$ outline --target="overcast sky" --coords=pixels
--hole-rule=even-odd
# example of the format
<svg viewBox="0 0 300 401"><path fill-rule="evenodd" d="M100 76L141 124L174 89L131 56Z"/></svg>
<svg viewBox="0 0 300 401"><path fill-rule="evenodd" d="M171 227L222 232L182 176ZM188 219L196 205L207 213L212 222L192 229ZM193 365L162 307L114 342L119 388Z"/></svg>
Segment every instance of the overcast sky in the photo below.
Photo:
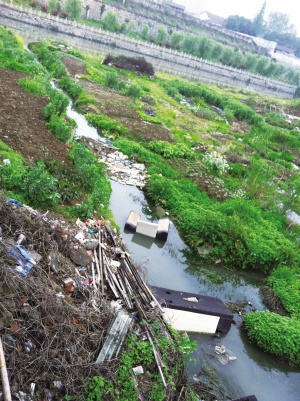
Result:
<svg viewBox="0 0 300 401"><path fill-rule="evenodd" d="M176 3L185 5L188 11L196 12L207 11L226 18L230 15L236 15L243 16L252 20L260 10L265 0L190 0L174 0ZM300 0L267 0L265 16L267 16L272 11L278 11L288 15L291 23L295 25L297 29L297 36L300 36Z"/></svg>

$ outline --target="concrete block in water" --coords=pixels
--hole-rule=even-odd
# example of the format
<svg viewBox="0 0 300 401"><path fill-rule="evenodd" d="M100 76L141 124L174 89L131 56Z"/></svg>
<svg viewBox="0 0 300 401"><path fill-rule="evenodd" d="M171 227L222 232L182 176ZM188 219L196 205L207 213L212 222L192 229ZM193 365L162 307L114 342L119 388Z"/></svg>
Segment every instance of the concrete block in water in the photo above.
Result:
<svg viewBox="0 0 300 401"><path fill-rule="evenodd" d="M166 241L168 236L169 228L170 224L170 220L167 218L165 219L160 219L158 223L157 231L156 235L156 239L163 240L161 241Z"/></svg>
<svg viewBox="0 0 300 401"><path fill-rule="evenodd" d="M125 229L134 232L153 238L155 238L159 240L166 241L168 236L170 221L168 218L158 220L158 223L153 223L146 221L140 220L140 215L133 211L131 211L125 224Z"/></svg>
<svg viewBox="0 0 300 401"><path fill-rule="evenodd" d="M129 231L136 232L138 222L140 219L140 215L133 211L131 211L127 220L125 224L125 229L128 229Z"/></svg>
<svg viewBox="0 0 300 401"><path fill-rule="evenodd" d="M156 238L157 231L158 225L157 223L152 223L139 220L137 224L136 231L136 232L147 236L152 238Z"/></svg>

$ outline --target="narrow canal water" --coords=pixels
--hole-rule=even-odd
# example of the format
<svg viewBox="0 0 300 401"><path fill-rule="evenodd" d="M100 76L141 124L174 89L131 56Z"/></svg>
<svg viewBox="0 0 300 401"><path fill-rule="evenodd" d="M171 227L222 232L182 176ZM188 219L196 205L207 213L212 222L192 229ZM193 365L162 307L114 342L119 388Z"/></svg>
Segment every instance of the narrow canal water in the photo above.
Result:
<svg viewBox="0 0 300 401"><path fill-rule="evenodd" d="M253 272L235 271L228 270L218 265L209 266L202 261L199 255L184 244L175 226L171 224L168 239L165 243L123 230L125 223L131 210L140 214L142 219L153 222L158 219L154 205L146 199L143 192L137 188L111 181L112 191L110 207L119 226L125 243L135 262L143 266L146 274L146 280L148 284L178 290L218 297L225 301L235 302L248 301L258 310L265 310L264 305L259 294L259 290L264 278ZM200 376L199 372L205 372L209 369L209 377L218 376L217 384L224 388L224 392L219 393L215 400L224 401L249 395L255 394L259 401L300 401L300 368L292 367L274 357L264 353L251 343L240 329L241 319L237 314L235 318L237 324L232 326L229 333L218 338L210 335L189 333L190 338L197 341L197 349L191 355L195 362L188 364L187 371L188 377L191 383L195 383ZM84 116L76 112L70 103L67 112L68 116L76 122L77 126L75 136L80 137L84 136L102 142L107 140L98 136L97 130L89 126ZM223 364L214 352L214 346L223 345L237 357L235 361Z"/></svg>
<svg viewBox="0 0 300 401"><path fill-rule="evenodd" d="M131 210L137 212L143 220L154 222L158 220L155 206L148 201L142 191L135 187L111 181L112 191L110 206L123 237L125 243L135 262L141 265L145 272L147 284L173 289L219 297L224 301L234 302L249 301L258 310L266 309L259 294L259 290L264 278L256 273L225 269L218 265L209 266L202 261L199 255L184 244L176 227L172 223L166 243L127 231L123 228ZM259 401L300 401L300 368L292 367L272 356L264 353L251 343L240 329L241 319L237 314L235 317L236 325L232 325L229 333L218 338L204 334L190 333L190 338L197 341L197 348L192 355L194 362L189 363L187 367L188 379L194 384L199 377L199 372L209 371L210 378L214 373L219 379L219 384L224 387L224 391L216 400L228 400L254 394ZM68 115L75 120L77 124L76 136L83 136L95 139L96 130L88 125L84 117L69 106ZM220 344L224 345L238 358L234 361L223 365L214 352L214 347Z"/></svg>

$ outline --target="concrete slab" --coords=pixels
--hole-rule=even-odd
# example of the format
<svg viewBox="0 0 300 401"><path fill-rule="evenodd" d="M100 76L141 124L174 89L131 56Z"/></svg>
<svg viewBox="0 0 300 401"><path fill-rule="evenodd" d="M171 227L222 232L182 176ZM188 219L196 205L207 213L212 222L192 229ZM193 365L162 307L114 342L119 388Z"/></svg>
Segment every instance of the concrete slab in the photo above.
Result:
<svg viewBox="0 0 300 401"><path fill-rule="evenodd" d="M139 220L137 223L136 232L147 236L152 238L156 238L157 231L158 225L157 223L152 223Z"/></svg>

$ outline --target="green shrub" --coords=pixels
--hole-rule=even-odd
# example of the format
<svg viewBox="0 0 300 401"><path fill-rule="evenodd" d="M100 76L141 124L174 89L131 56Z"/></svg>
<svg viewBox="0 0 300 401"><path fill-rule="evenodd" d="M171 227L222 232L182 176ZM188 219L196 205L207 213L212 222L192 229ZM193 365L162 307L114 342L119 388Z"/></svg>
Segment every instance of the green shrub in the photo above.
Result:
<svg viewBox="0 0 300 401"><path fill-rule="evenodd" d="M56 108L54 104L50 102L44 107L42 111L42 115L44 119L49 121L51 117L51 116L56 114Z"/></svg>
<svg viewBox="0 0 300 401"><path fill-rule="evenodd" d="M125 95L130 96L136 99L140 98L141 94L141 88L139 86L135 85L129 85L129 86L125 88L124 93Z"/></svg>
<svg viewBox="0 0 300 401"><path fill-rule="evenodd" d="M300 322L294 319L287 317L283 317L275 313L267 312L256 312L247 314L244 318L244 325L250 340L254 342L265 351L281 357L286 357L295 364L300 364Z"/></svg>
<svg viewBox="0 0 300 401"><path fill-rule="evenodd" d="M108 88L109 87L116 89L118 88L119 79L117 74L113 72L107 72L105 75L105 84Z"/></svg>
<svg viewBox="0 0 300 401"><path fill-rule="evenodd" d="M156 153L163 155L166 158L179 158L177 157L186 158L193 158L195 157L195 153L187 146L181 143L171 143L163 141L152 141L148 143L148 148Z"/></svg>
<svg viewBox="0 0 300 401"><path fill-rule="evenodd" d="M83 91L84 92L81 92L78 98L75 103L77 107L78 106L89 104L94 104L94 106L97 102L97 99L87 94Z"/></svg>
<svg viewBox="0 0 300 401"><path fill-rule="evenodd" d="M96 127L100 132L101 133L107 133L114 134L125 135L127 131L126 127L121 124L118 120L113 120L108 117L104 115L88 113L85 116L88 122L92 125Z"/></svg>
<svg viewBox="0 0 300 401"><path fill-rule="evenodd" d="M268 279L268 283L272 288L276 294L279 298L286 310L295 318L299 320L300 316L300 294L299 290L300 284L300 276L298 271L291 269L287 267L280 267L270 275Z"/></svg>
<svg viewBox="0 0 300 401"><path fill-rule="evenodd" d="M59 80L59 86L64 90L74 99L78 97L81 93L83 90L83 85L79 84L69 77L63 77L63 78Z"/></svg>
<svg viewBox="0 0 300 401"><path fill-rule="evenodd" d="M49 94L50 99L51 103L55 106L56 113L60 115L64 113L65 113L66 110L69 104L69 100L67 96L62 92L58 90L54 89L52 89Z"/></svg>
<svg viewBox="0 0 300 401"><path fill-rule="evenodd" d="M60 199L60 195L57 191L57 180L46 171L45 166L43 162L38 162L36 166L24 177L23 186L24 184L24 191L27 199L32 207L39 209L50 207L54 207L58 203Z"/></svg>
<svg viewBox="0 0 300 401"><path fill-rule="evenodd" d="M151 116L141 111L138 111L138 113L143 120L144 121L145 121L156 124L162 124L162 122L159 118Z"/></svg>
<svg viewBox="0 0 300 401"><path fill-rule="evenodd" d="M146 149L141 145L135 142L127 140L128 139L122 138L118 138L118 140L116 140L114 144L125 154L136 160L143 162L149 165L157 164L158 165L162 164L163 162L162 158L160 156L153 153L150 150Z"/></svg>
<svg viewBox="0 0 300 401"><path fill-rule="evenodd" d="M67 72L65 67L63 63L61 61L58 54L56 54L56 51L50 50L46 41L45 41L40 44L38 48L37 48L33 50L37 51L37 57L44 67L45 66L52 76L59 79L65 76L67 76Z"/></svg>
<svg viewBox="0 0 300 401"><path fill-rule="evenodd" d="M72 133L72 127L62 118L55 114L52 114L49 121L46 125L57 139L64 143L65 143L71 139Z"/></svg>
<svg viewBox="0 0 300 401"><path fill-rule="evenodd" d="M17 191L21 191L23 179L27 172L23 159L21 155L16 153L6 145L0 141L0 157L1 161L7 159L11 162L8 164L0 164L0 177L1 187L7 190Z"/></svg>
<svg viewBox="0 0 300 401"><path fill-rule="evenodd" d="M37 95L44 95L49 91L50 87L49 83L44 81L45 80L27 78L23 78L19 80L19 84L23 89L32 94Z"/></svg>
<svg viewBox="0 0 300 401"><path fill-rule="evenodd" d="M259 125L263 123L263 118L249 107L225 95L221 95L212 89L208 89L205 85L198 83L190 83L185 81L173 80L174 81L162 82L162 84L169 95L175 98L179 94L193 100L195 102L199 101L203 99L209 104L225 110L227 117L231 120L235 118L242 121L246 121L250 123Z"/></svg>
<svg viewBox="0 0 300 401"><path fill-rule="evenodd" d="M284 128L289 128L289 124L284 120L286 119L282 114L278 113L267 113L265 117L265 122L268 124L279 127Z"/></svg>

